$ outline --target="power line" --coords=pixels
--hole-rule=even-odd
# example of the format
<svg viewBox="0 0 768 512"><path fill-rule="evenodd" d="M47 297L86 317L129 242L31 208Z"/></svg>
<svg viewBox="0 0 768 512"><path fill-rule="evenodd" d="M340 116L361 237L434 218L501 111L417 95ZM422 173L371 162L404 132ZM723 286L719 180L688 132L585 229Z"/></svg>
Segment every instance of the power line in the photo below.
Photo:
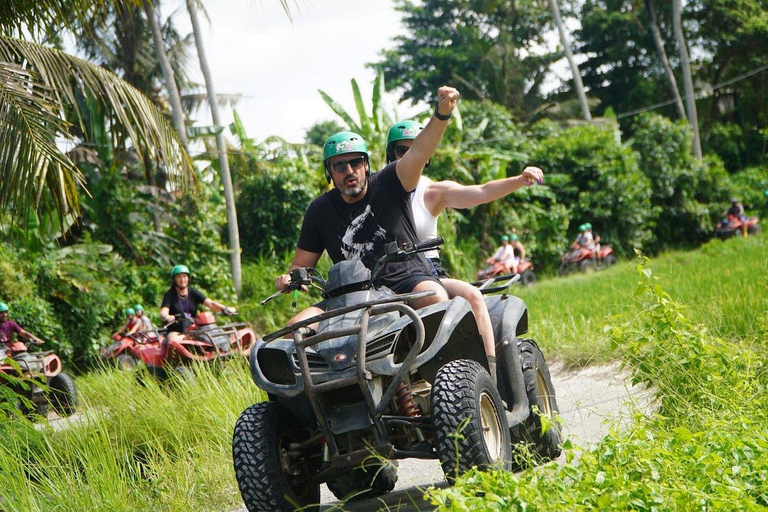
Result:
<svg viewBox="0 0 768 512"><path fill-rule="evenodd" d="M743 74L711 87L708 87L693 96L696 99L700 99L706 96L713 91L732 84L768 69L768 64L761 67ZM616 117L618 119L631 116L673 104L678 100L675 99L665 101L653 104L649 106L623 113L617 114ZM683 101L687 99L688 95L680 97Z"/></svg>

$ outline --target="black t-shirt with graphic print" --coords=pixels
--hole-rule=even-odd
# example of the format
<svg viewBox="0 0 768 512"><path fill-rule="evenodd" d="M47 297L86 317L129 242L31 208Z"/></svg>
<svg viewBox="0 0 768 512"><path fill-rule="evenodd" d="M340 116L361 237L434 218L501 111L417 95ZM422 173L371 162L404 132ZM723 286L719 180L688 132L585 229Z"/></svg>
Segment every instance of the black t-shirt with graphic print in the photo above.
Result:
<svg viewBox="0 0 768 512"><path fill-rule="evenodd" d="M188 292L185 298L179 297L176 286L172 286L164 295L161 307L168 307L170 315L183 314L187 318L194 318L197 311L197 307L205 302L206 296L200 291L192 287L188 287Z"/></svg>
<svg viewBox="0 0 768 512"><path fill-rule="evenodd" d="M384 254L383 248L386 243L396 241L400 246L404 242L417 243L411 207L410 192L405 190L396 173L396 161L370 176L366 195L360 200L350 204L344 201L339 190L335 188L315 199L305 213L297 248L314 253L321 253L326 250L334 263L344 260L361 260L366 267L372 270L378 258ZM423 254L419 254L410 261L389 263L384 269L378 283L397 291L404 292L396 284L420 275L434 277Z"/></svg>

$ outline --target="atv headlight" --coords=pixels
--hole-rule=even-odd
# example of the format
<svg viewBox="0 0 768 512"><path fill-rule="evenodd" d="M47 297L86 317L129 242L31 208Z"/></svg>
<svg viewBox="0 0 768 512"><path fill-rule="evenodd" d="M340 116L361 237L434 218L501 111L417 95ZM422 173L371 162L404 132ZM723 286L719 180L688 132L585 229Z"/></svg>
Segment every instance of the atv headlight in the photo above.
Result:
<svg viewBox="0 0 768 512"><path fill-rule="evenodd" d="M257 354L257 361L260 369L264 376L272 383L285 385L292 385L296 383L296 379L288 354L284 351L279 349L261 348Z"/></svg>

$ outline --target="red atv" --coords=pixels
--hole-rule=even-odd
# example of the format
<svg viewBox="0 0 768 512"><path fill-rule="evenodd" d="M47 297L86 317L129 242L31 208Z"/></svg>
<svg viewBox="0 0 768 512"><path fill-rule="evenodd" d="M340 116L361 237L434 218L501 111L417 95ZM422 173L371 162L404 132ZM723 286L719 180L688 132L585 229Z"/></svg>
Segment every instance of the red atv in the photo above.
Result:
<svg viewBox="0 0 768 512"><path fill-rule="evenodd" d="M561 260L561 264L558 271L560 275L565 275L569 273L577 271L590 272L599 269L603 269L613 265L617 262L612 246L608 245L601 245L596 259L593 251L574 242L571 246L571 250L563 255Z"/></svg>
<svg viewBox="0 0 768 512"><path fill-rule="evenodd" d="M125 336L117 335L113 336L114 343L102 349L100 354L103 361L113 360L118 369L126 371L133 370L139 362L143 360L141 353L148 348L157 347L161 344L164 339L165 332L157 329L153 329L148 331L141 331Z"/></svg>
<svg viewBox="0 0 768 512"><path fill-rule="evenodd" d="M737 234L742 234L745 236L748 234L754 235L761 231L761 227L757 216L748 216L744 222L739 217L732 215L728 215L718 223L714 234L721 239L726 239Z"/></svg>
<svg viewBox="0 0 768 512"><path fill-rule="evenodd" d="M21 401L20 406L23 413L28 416L35 414L45 418L51 405L60 416L69 416L74 413L77 403L77 393L73 379L67 374L61 371L62 366L59 357L52 351L28 352L27 347L28 343L17 341L8 345L4 340L0 340L0 382L10 387L19 395L27 399Z"/></svg>
<svg viewBox="0 0 768 512"><path fill-rule="evenodd" d="M506 268L504 264L500 262L496 262L491 259L487 260L488 266L484 269L478 270L476 278L478 281L492 278L496 276L506 273ZM525 286L529 286L535 283L536 277L533 271L534 267L529 258L527 258L518 264L518 274L520 274L520 283Z"/></svg>
<svg viewBox="0 0 768 512"><path fill-rule="evenodd" d="M217 326L215 314L208 312L197 313L193 323L179 315L175 317L188 325L182 336L172 340L167 337L162 341L154 345L145 344L138 354L147 367L148 372L161 380L168 378L168 368L173 369L186 379L193 377L187 365L195 361L205 362L237 355L248 357L251 346L255 340L255 335L251 327L244 323L235 323Z"/></svg>

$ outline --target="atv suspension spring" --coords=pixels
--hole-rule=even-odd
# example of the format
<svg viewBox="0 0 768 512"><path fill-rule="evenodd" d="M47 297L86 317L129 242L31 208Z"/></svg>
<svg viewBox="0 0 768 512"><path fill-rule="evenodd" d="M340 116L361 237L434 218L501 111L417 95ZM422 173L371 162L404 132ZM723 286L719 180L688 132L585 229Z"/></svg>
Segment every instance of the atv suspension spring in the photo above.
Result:
<svg viewBox="0 0 768 512"><path fill-rule="evenodd" d="M395 392L395 401L402 414L409 417L419 417L421 414L418 408L413 394L410 387L406 382L402 382Z"/></svg>

